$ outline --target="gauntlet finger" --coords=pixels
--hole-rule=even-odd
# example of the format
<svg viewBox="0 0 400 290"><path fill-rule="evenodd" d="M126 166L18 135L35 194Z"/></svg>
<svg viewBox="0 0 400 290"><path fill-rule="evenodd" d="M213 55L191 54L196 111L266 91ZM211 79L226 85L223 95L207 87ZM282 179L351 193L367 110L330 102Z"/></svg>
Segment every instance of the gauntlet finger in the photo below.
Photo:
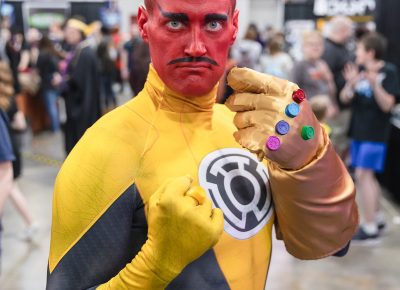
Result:
<svg viewBox="0 0 400 290"><path fill-rule="evenodd" d="M280 95L284 94L288 86L293 86L295 90L297 87L296 85L288 81L269 75L257 72L253 70L245 68L236 68L238 67L232 69L229 73L227 77L228 85L236 91L241 92L262 93L267 94Z"/></svg>
<svg viewBox="0 0 400 290"><path fill-rule="evenodd" d="M237 113L234 118L234 125L239 129L243 129L249 127L258 125L259 126L266 128L270 127L274 122L274 117L272 117L273 115L274 114L269 111L263 110L254 110L256 111L251 111L241 112Z"/></svg>
<svg viewBox="0 0 400 290"><path fill-rule="evenodd" d="M234 133L234 137L235 139L239 144L253 152L257 153L264 150L265 144L268 135L269 136L270 135L268 131L262 128L254 127L247 127L249 128L242 129Z"/></svg>
<svg viewBox="0 0 400 290"><path fill-rule="evenodd" d="M256 110L267 110L272 112L276 112L281 110L281 108L285 106L291 101L276 95L261 94L245 93L235 93L229 97L225 104L230 110L236 112Z"/></svg>
<svg viewBox="0 0 400 290"><path fill-rule="evenodd" d="M255 108L254 102L257 95L253 94L241 93L243 94L238 93L240 94L234 94L229 97L225 103L225 104L231 111L236 112L254 110Z"/></svg>

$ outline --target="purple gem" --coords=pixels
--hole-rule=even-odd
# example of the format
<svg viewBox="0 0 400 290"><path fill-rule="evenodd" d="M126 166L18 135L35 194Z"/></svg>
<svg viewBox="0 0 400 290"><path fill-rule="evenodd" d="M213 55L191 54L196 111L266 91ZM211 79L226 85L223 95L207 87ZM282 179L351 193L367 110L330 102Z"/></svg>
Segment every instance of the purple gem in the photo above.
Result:
<svg viewBox="0 0 400 290"><path fill-rule="evenodd" d="M281 144L279 138L275 136L270 136L267 141L266 146L270 151L275 151L279 149Z"/></svg>

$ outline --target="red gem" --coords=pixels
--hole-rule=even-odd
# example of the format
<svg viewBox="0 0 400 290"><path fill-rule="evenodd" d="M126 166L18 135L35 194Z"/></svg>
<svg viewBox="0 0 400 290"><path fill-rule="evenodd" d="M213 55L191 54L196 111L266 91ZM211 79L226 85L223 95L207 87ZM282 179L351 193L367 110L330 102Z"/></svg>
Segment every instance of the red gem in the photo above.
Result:
<svg viewBox="0 0 400 290"><path fill-rule="evenodd" d="M305 92L301 89L296 90L298 91L293 92L293 93L292 97L295 102L299 104L306 98Z"/></svg>

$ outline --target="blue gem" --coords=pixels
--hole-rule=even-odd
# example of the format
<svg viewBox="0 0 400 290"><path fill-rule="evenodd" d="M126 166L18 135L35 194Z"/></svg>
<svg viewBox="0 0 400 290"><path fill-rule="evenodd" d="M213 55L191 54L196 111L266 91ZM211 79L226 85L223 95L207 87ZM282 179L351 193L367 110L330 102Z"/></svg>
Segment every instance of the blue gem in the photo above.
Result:
<svg viewBox="0 0 400 290"><path fill-rule="evenodd" d="M288 117L293 118L297 116L300 112L300 106L296 103L290 103L286 108L285 112Z"/></svg>
<svg viewBox="0 0 400 290"><path fill-rule="evenodd" d="M278 122L275 127L277 133L281 135L285 135L289 132L290 128L290 126L286 121L282 120Z"/></svg>

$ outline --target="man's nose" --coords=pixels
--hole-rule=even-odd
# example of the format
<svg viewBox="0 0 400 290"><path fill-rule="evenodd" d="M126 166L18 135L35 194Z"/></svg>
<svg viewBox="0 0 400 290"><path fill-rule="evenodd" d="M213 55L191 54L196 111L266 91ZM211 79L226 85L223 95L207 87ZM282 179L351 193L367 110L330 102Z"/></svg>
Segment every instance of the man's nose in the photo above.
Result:
<svg viewBox="0 0 400 290"><path fill-rule="evenodd" d="M197 57L199 57L205 55L207 51L204 41L202 39L200 29L193 29L189 42L186 46L184 53L190 56Z"/></svg>

